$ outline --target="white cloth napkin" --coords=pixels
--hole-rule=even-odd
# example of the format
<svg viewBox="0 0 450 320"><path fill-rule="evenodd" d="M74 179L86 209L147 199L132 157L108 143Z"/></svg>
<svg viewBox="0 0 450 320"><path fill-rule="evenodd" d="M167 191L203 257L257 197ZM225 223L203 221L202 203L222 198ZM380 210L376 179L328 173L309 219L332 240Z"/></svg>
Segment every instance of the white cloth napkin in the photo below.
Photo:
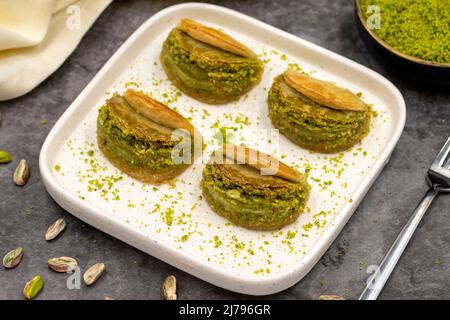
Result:
<svg viewBox="0 0 450 320"><path fill-rule="evenodd" d="M26 94L34 88L60 67L77 46L83 36L106 7L110 4L112 0L0 0L0 101L8 100Z"/></svg>

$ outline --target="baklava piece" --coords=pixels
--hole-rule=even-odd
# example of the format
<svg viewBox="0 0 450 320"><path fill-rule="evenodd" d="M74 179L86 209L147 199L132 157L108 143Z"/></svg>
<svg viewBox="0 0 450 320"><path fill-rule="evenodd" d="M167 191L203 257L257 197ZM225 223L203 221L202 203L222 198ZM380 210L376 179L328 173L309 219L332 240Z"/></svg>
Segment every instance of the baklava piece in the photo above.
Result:
<svg viewBox="0 0 450 320"><path fill-rule="evenodd" d="M348 90L337 86L333 83L320 80L296 71L289 70L275 78L268 97L269 116L273 124L283 134L299 146L311 150L324 153L334 153L346 150L362 140L369 132L371 117L371 108L355 94Z"/></svg>
<svg viewBox="0 0 450 320"><path fill-rule="evenodd" d="M252 149L230 145L225 145L223 149L216 151L211 160L204 168L201 185L203 194L210 207L218 214L228 219L235 224L252 230L276 230L294 222L303 211L307 203L311 188L302 174L271 156Z"/></svg>
<svg viewBox="0 0 450 320"><path fill-rule="evenodd" d="M181 91L198 100L210 104L222 104L236 100L250 90L260 82L263 71L263 63L250 49L221 31L211 28L189 19L182 19L178 26L171 31L164 43L160 58L164 69L168 77Z"/></svg>

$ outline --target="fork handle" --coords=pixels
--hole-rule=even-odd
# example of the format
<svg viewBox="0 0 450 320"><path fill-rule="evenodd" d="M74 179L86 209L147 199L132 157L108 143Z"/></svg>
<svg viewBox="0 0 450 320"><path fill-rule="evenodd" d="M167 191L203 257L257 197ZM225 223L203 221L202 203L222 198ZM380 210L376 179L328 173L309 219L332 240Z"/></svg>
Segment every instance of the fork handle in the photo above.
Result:
<svg viewBox="0 0 450 320"><path fill-rule="evenodd" d="M377 270L368 282L363 292L359 298L359 300L376 300L396 265L399 259L410 240L417 227L433 200L440 191L439 187L434 187L429 189L424 197L416 208L408 221L383 259Z"/></svg>

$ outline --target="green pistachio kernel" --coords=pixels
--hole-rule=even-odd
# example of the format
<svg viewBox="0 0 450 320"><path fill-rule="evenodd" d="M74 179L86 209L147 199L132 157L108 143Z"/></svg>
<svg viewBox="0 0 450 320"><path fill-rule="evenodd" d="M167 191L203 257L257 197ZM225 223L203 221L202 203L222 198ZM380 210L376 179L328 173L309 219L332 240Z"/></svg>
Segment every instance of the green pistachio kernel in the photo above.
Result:
<svg viewBox="0 0 450 320"><path fill-rule="evenodd" d="M8 163L12 161L12 156L7 152L3 150L0 150L0 163Z"/></svg>
<svg viewBox="0 0 450 320"><path fill-rule="evenodd" d="M24 288L23 293L26 299L32 299L37 296L40 291L42 290L43 286L43 281L41 276L37 275L31 280L27 282Z"/></svg>

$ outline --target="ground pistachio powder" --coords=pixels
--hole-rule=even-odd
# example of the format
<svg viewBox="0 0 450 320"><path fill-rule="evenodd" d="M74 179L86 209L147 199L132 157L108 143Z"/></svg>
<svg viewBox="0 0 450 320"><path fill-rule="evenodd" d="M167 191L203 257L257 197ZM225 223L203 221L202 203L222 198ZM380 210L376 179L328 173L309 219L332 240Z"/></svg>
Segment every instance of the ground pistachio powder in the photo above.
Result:
<svg viewBox="0 0 450 320"><path fill-rule="evenodd" d="M374 11L368 10L369 6L378 6L380 10L380 29L372 29L381 39L391 46L406 54L422 59L439 63L450 63L450 0L360 0L361 7L366 18L374 14Z"/></svg>

